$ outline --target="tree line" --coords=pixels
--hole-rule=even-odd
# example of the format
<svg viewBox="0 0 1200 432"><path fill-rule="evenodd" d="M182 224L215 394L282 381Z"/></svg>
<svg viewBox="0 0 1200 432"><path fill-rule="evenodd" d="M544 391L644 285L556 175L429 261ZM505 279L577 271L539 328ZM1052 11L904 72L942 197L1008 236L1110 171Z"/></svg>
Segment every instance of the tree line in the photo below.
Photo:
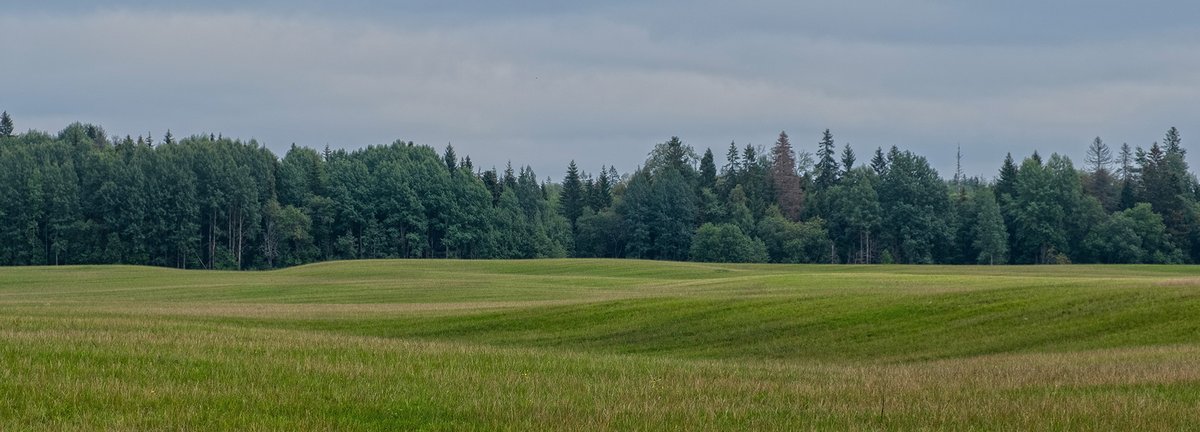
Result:
<svg viewBox="0 0 1200 432"><path fill-rule="evenodd" d="M588 174L572 160L561 183L540 180L531 167L481 169L448 146L442 151L405 141L348 151L292 146L281 159L260 144L216 135L111 137L99 126L75 123L56 134L35 131L14 135L11 116L0 115L0 243L0 265L43 265L117 263L205 269L267 269L327 260L375 258L495 258L598 257L727 262L1016 264L1079 263L1200 263L1200 188L1185 161L1180 132L1173 128L1146 149L1124 144L1114 151L1100 137L1091 142L1082 168L1063 155L1006 157L993 180L964 176L959 168L950 179L941 177L922 156L896 148L878 148L861 163L850 145L837 146L830 131L823 132L813 153L795 150L786 132L768 149L731 143L719 168L711 148L701 154L675 136L655 146L641 167L625 175L608 166Z"/></svg>

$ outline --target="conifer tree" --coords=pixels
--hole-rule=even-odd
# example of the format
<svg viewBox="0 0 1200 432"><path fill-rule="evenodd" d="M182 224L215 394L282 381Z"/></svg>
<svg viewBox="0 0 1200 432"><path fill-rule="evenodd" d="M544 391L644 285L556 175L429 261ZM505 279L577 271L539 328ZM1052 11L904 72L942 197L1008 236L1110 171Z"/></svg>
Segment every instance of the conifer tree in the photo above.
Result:
<svg viewBox="0 0 1200 432"><path fill-rule="evenodd" d="M0 116L0 137L11 137L13 133L14 129L13 121L8 113L5 110Z"/></svg>
<svg viewBox="0 0 1200 432"><path fill-rule="evenodd" d="M854 164L856 161L856 156L849 143L845 143L841 156L842 170L843 175L850 172L853 168Z"/></svg>
<svg viewBox="0 0 1200 432"><path fill-rule="evenodd" d="M740 162L739 150L735 142L731 142L727 150L726 163L722 169L722 176L727 177L734 177L738 172L741 169Z"/></svg>
<svg viewBox="0 0 1200 432"><path fill-rule="evenodd" d="M1015 196L1016 192L1016 186L1017 176L1019 171L1012 158L1011 153L1007 153L999 173L999 177L995 186L996 195L997 199L1009 199ZM1006 196L1010 198L1003 198Z"/></svg>
<svg viewBox="0 0 1200 432"><path fill-rule="evenodd" d="M710 189L715 188L716 184L717 174L714 160L714 156L710 148L706 150L700 162L699 175L699 185L702 189L706 188Z"/></svg>
<svg viewBox="0 0 1200 432"><path fill-rule="evenodd" d="M785 217L794 221L798 220L802 211L804 196L800 178L797 173L794 152L786 132L781 132L772 150L771 180L776 194L776 202Z"/></svg>
<svg viewBox="0 0 1200 432"><path fill-rule="evenodd" d="M974 197L977 215L973 234L972 247L980 253L976 258L976 263L989 265L1007 263L1008 243L1008 237L1000 209L992 192L987 189L980 189Z"/></svg>
<svg viewBox="0 0 1200 432"><path fill-rule="evenodd" d="M823 190L832 186L837 182L839 167L835 157L834 139L829 129L826 129L820 142L817 153L818 162L815 168L815 184L818 190Z"/></svg>
<svg viewBox="0 0 1200 432"><path fill-rule="evenodd" d="M458 160L452 145L448 143L445 149L443 156L443 161L446 166L447 170L452 173L457 170L457 164Z"/></svg>
<svg viewBox="0 0 1200 432"><path fill-rule="evenodd" d="M559 200L560 214L567 219L570 224L573 231L576 229L576 221L582 213L586 203L579 171L574 160L569 163L566 174L563 182Z"/></svg>
<svg viewBox="0 0 1200 432"><path fill-rule="evenodd" d="M874 153L874 155L871 161L871 167L874 172L878 175L882 175L886 172L887 168L887 160L885 157L881 147L877 147Z"/></svg>

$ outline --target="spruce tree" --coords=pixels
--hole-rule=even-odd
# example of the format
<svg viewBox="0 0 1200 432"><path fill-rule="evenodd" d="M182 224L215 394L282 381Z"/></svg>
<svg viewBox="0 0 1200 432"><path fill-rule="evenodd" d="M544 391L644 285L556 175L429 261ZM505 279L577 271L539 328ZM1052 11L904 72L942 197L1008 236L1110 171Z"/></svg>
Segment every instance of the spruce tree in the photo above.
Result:
<svg viewBox="0 0 1200 432"><path fill-rule="evenodd" d="M567 170L562 186L559 202L560 214L568 220L573 231L575 230L577 220L582 213L585 205L586 205L582 183L576 163L573 159L569 164Z"/></svg>
<svg viewBox="0 0 1200 432"><path fill-rule="evenodd" d="M1098 199L1106 210L1113 211L1119 207L1119 193L1115 187L1112 175L1109 168L1113 159L1109 148L1100 137L1096 137L1089 146L1086 157L1086 162L1090 171L1085 187L1087 192Z"/></svg>
<svg viewBox="0 0 1200 432"><path fill-rule="evenodd" d="M856 156L849 143L845 143L841 156L842 168L842 173L845 174L850 172L853 168L854 164L856 161Z"/></svg>
<svg viewBox="0 0 1200 432"><path fill-rule="evenodd" d="M804 196L800 178L796 171L796 163L793 150L786 132L781 132L772 150L771 180L776 194L776 202L785 217L794 221L798 220L802 211Z"/></svg>
<svg viewBox="0 0 1200 432"><path fill-rule="evenodd" d="M13 121L12 120L8 113L5 110L0 116L0 137L11 137L13 133L14 129Z"/></svg>
<svg viewBox="0 0 1200 432"><path fill-rule="evenodd" d="M874 172L878 175L882 175L886 172L887 168L887 160L885 157L881 147L877 147L877 148L871 161L871 167Z"/></svg>
<svg viewBox="0 0 1200 432"><path fill-rule="evenodd" d="M735 143L732 140L727 150L727 160L722 169L722 175L726 177L735 177L740 169L740 161L739 150Z"/></svg>
<svg viewBox="0 0 1200 432"><path fill-rule="evenodd" d="M996 196L999 200L1006 196L1010 198L1014 197L1016 193L1016 183L1018 172L1019 171L1012 158L1011 153L1007 153L999 173L999 177L995 186Z"/></svg>
<svg viewBox="0 0 1200 432"><path fill-rule="evenodd" d="M714 159L714 156L710 148L706 150L700 162L700 170L699 186L702 188L706 188L710 189L715 188L717 175Z"/></svg>
<svg viewBox="0 0 1200 432"><path fill-rule="evenodd" d="M593 211L598 212L610 206L612 201L611 188L614 181L613 177L607 168L602 166L594 187L589 197L589 205Z"/></svg>
<svg viewBox="0 0 1200 432"><path fill-rule="evenodd" d="M457 170L457 164L458 160L452 145L448 143L445 149L443 156L444 165L445 164L447 169L452 173Z"/></svg>
<svg viewBox="0 0 1200 432"><path fill-rule="evenodd" d="M1135 172L1134 165L1134 160L1131 149L1128 143L1123 143L1120 152L1118 162L1120 165L1119 170L1119 174L1123 182L1126 183L1130 183Z"/></svg>
<svg viewBox="0 0 1200 432"><path fill-rule="evenodd" d="M817 153L818 160L815 170L815 185L820 190L824 190L832 186L837 182L839 167L835 157L835 150L833 137L829 129L826 129L820 142Z"/></svg>

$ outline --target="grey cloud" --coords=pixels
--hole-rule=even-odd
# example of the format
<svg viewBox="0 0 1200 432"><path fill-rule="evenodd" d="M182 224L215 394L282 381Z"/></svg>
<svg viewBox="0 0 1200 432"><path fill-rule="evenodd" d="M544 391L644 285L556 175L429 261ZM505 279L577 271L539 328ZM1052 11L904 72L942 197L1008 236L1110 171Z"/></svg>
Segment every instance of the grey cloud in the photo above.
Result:
<svg viewBox="0 0 1200 432"><path fill-rule="evenodd" d="M307 2L288 13L270 13L280 2L241 7L232 4L167 10L134 2L69 12L65 2L0 17L0 39L21 42L9 48L0 78L8 86L1 107L15 113L22 127L56 130L72 120L94 121L119 134L173 129L177 135L212 131L261 140L280 152L290 143L355 147L403 138L437 146L450 142L484 166L529 162L544 176L558 177L568 159L580 160L590 171L605 163L632 170L654 143L678 134L694 146L721 149L731 141L768 145L782 128L788 130L796 144L811 149L826 126L864 155L879 146L899 145L926 154L944 174L953 166L953 148L962 143L969 173L992 176L1006 150L1023 156L1035 148L1066 153L1078 161L1092 136L1146 146L1172 124L1187 132L1195 126L1199 28L1176 15L1163 16L1155 28L1135 28L1150 16L1112 3L1108 12L1092 10L1082 1L1052 6L966 6L958 2L868 2L793 2L735 7L720 3L608 3L587 6L553 5L450 7L421 2L383 8L373 2L352 2L342 10ZM1186 15L1194 6L1172 3Z"/></svg>

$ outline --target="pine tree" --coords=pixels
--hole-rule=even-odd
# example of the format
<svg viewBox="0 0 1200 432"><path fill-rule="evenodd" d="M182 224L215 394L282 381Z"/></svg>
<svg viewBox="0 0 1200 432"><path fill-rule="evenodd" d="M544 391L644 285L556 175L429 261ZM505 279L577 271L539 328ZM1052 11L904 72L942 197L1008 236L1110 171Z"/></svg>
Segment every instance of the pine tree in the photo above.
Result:
<svg viewBox="0 0 1200 432"><path fill-rule="evenodd" d="M1131 149L1128 143L1123 143L1118 157L1119 169L1118 175L1119 174L1123 182L1129 182L1132 180L1135 173L1134 160Z"/></svg>
<svg viewBox="0 0 1200 432"><path fill-rule="evenodd" d="M511 161L509 161L506 166L502 180L502 184L505 189L516 189L517 185L517 181Z"/></svg>
<svg viewBox="0 0 1200 432"><path fill-rule="evenodd" d="M579 172L576 164L573 159L569 164L567 170L566 175L563 182L559 200L560 214L567 219L570 224L573 231L576 229L576 223L586 204Z"/></svg>
<svg viewBox="0 0 1200 432"><path fill-rule="evenodd" d="M1091 144L1088 149L1086 157L1086 161L1093 172L1107 171L1112 161L1112 156L1109 148L1100 137L1096 137Z"/></svg>
<svg viewBox="0 0 1200 432"><path fill-rule="evenodd" d="M726 177L735 177L741 168L739 150L735 142L731 142L728 148L726 157L727 159L726 163L722 168L722 175Z"/></svg>
<svg viewBox="0 0 1200 432"><path fill-rule="evenodd" d="M1172 126L1167 132L1164 141L1164 145L1166 148L1166 153L1169 155L1175 154L1184 155L1185 152L1181 145L1182 141L1180 133L1178 129Z"/></svg>
<svg viewBox="0 0 1200 432"><path fill-rule="evenodd" d="M1016 193L1016 184L1017 176L1019 171L1012 158L1011 153L1007 153L999 173L999 177L995 186L996 196L999 200L1006 196L1010 198L1014 197Z"/></svg>
<svg viewBox="0 0 1200 432"><path fill-rule="evenodd" d="M701 159L699 172L700 176L699 181L699 187L704 188L715 189L717 174L714 160L714 156L711 149L707 149Z"/></svg>
<svg viewBox="0 0 1200 432"><path fill-rule="evenodd" d="M589 205L594 212L598 212L610 206L612 201L611 189L614 181L613 176L606 167L602 167L594 187L589 197Z"/></svg>
<svg viewBox="0 0 1200 432"><path fill-rule="evenodd" d="M445 149L443 156L443 160L446 167L451 173L455 172L457 169L457 164L458 160L452 145L448 143Z"/></svg>
<svg viewBox="0 0 1200 432"><path fill-rule="evenodd" d="M800 178L796 172L796 163L794 157L794 152L786 132L781 132L772 150L771 180L776 194L776 202L786 218L794 221L798 220L802 211L804 196Z"/></svg>
<svg viewBox="0 0 1200 432"><path fill-rule="evenodd" d="M492 196L492 205L497 206L499 202L500 196L504 191L504 187L500 180L495 168L493 167L492 169L484 172L481 176L481 180Z"/></svg>
<svg viewBox="0 0 1200 432"><path fill-rule="evenodd" d="M1109 147L1097 136L1089 146L1085 160L1090 169L1088 180L1085 184L1087 192L1098 199L1106 210L1111 211L1117 210L1120 204L1119 196L1114 184L1109 168L1112 162L1112 156Z"/></svg>
<svg viewBox="0 0 1200 432"><path fill-rule="evenodd" d="M881 147L877 147L877 148L871 161L871 167L874 172L878 175L882 175L886 172L887 168L887 160L885 157Z"/></svg>
<svg viewBox="0 0 1200 432"><path fill-rule="evenodd" d="M174 144L175 141L173 136L170 130L168 129L163 139L163 144L167 145Z"/></svg>
<svg viewBox="0 0 1200 432"><path fill-rule="evenodd" d="M850 172L853 168L854 164L856 161L856 156L849 143L846 143L843 149L841 158L842 166L842 173L845 174Z"/></svg>
<svg viewBox="0 0 1200 432"><path fill-rule="evenodd" d="M836 184L838 177L839 166L835 158L835 150L833 137L829 129L826 129L820 142L817 153L818 160L815 170L815 185L820 190L824 190Z"/></svg>
<svg viewBox="0 0 1200 432"><path fill-rule="evenodd" d="M0 137L11 137L13 133L14 129L13 121L8 113L5 110L0 116Z"/></svg>

